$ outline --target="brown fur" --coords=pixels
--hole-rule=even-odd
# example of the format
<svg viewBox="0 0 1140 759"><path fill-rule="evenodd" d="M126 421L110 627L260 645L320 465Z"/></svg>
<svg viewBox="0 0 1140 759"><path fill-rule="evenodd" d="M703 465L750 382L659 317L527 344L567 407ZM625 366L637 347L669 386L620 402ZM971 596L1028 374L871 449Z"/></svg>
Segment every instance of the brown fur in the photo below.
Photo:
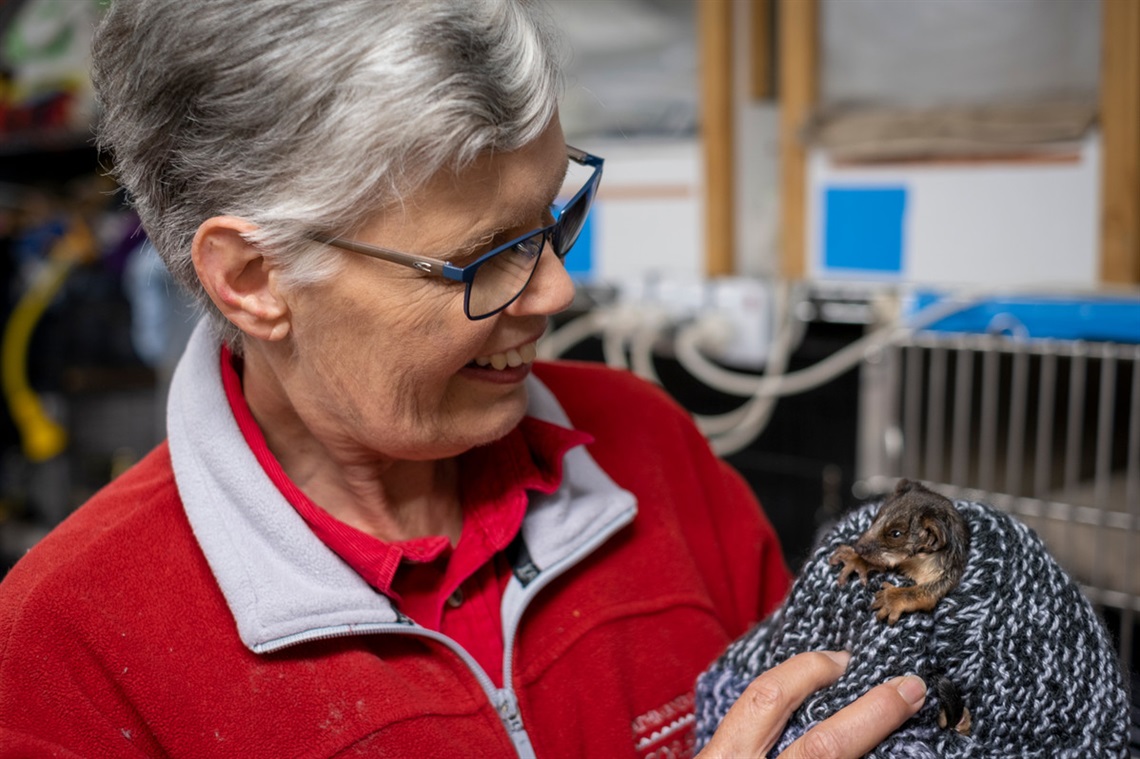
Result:
<svg viewBox="0 0 1140 759"><path fill-rule="evenodd" d="M903 479L883 504L871 525L855 544L839 546L829 559L832 565L843 564L838 580L841 587L854 572L865 585L869 573L875 571L895 571L915 581L915 586L900 587L884 581L872 605L879 619L895 624L903 613L929 611L958 584L965 567L970 533L965 521L949 500L918 483Z"/></svg>

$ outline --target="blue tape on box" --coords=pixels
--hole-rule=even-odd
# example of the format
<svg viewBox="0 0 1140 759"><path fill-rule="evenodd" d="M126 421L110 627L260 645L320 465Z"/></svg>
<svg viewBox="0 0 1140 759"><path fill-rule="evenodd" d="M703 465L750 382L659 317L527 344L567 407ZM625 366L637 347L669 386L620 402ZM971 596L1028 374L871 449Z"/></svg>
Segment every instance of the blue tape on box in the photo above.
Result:
<svg viewBox="0 0 1140 759"><path fill-rule="evenodd" d="M926 329L940 332L1006 334L1018 337L1140 343L1140 299L1114 298L1039 298L1009 298L985 300L958 313L937 322ZM938 293L916 293L907 312L913 314L941 298Z"/></svg>
<svg viewBox="0 0 1140 759"><path fill-rule="evenodd" d="M900 274L904 268L904 223L907 193L905 187L827 187L823 195L823 265L829 270L870 272L883 275Z"/></svg>

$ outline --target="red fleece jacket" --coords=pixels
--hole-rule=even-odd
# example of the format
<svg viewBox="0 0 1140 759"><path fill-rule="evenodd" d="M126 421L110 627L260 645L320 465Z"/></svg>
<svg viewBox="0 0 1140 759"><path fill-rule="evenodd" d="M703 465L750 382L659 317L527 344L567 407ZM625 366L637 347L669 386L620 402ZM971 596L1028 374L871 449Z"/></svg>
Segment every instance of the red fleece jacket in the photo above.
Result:
<svg viewBox="0 0 1140 759"><path fill-rule="evenodd" d="M511 756L516 752L493 706L461 659L447 647L425 637L399 634L359 635L303 643L269 654L255 654L240 641L229 609L186 519L165 443L89 501L26 556L0 586L0 757L186 757ZM536 366L536 374L555 393L575 427L594 435L588 451L605 472L639 500L636 519L542 591L524 615L514 653L513 679L523 723L538 757L648 757L691 746L692 689L696 676L734 639L781 601L789 581L775 535L744 482L711 452L684 412L658 390L633 377L589 364Z"/></svg>

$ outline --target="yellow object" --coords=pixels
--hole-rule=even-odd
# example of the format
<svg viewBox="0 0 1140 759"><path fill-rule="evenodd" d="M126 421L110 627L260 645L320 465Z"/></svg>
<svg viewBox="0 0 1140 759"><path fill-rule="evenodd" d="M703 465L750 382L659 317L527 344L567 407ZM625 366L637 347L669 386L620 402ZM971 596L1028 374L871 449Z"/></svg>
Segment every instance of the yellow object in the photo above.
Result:
<svg viewBox="0 0 1140 759"><path fill-rule="evenodd" d="M77 262L93 260L96 251L95 242L87 224L77 219L53 248L46 264L14 309L5 327L0 348L0 365L3 389L13 420L20 435L24 455L32 462L42 462L59 455L67 447L67 433L61 425L47 415L34 391L28 383L26 374L28 350L35 327Z"/></svg>

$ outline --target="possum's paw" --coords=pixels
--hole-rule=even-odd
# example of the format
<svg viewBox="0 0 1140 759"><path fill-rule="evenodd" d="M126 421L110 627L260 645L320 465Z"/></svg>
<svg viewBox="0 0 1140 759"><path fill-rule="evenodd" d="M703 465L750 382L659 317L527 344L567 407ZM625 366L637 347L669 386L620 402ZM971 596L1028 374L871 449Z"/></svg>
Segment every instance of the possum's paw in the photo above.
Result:
<svg viewBox="0 0 1140 759"><path fill-rule="evenodd" d="M902 614L910 610L908 606L904 588L899 588L888 582L883 581L882 589L877 592L871 607L877 614L878 620L885 620L891 625L896 624Z"/></svg>
<svg viewBox="0 0 1140 759"><path fill-rule="evenodd" d="M838 547L833 553L829 560L829 564L833 566L843 564L836 583L841 587L845 585L851 574L857 574L863 584L867 585L867 575L871 568L863 558L855 550L852 546L844 544Z"/></svg>

